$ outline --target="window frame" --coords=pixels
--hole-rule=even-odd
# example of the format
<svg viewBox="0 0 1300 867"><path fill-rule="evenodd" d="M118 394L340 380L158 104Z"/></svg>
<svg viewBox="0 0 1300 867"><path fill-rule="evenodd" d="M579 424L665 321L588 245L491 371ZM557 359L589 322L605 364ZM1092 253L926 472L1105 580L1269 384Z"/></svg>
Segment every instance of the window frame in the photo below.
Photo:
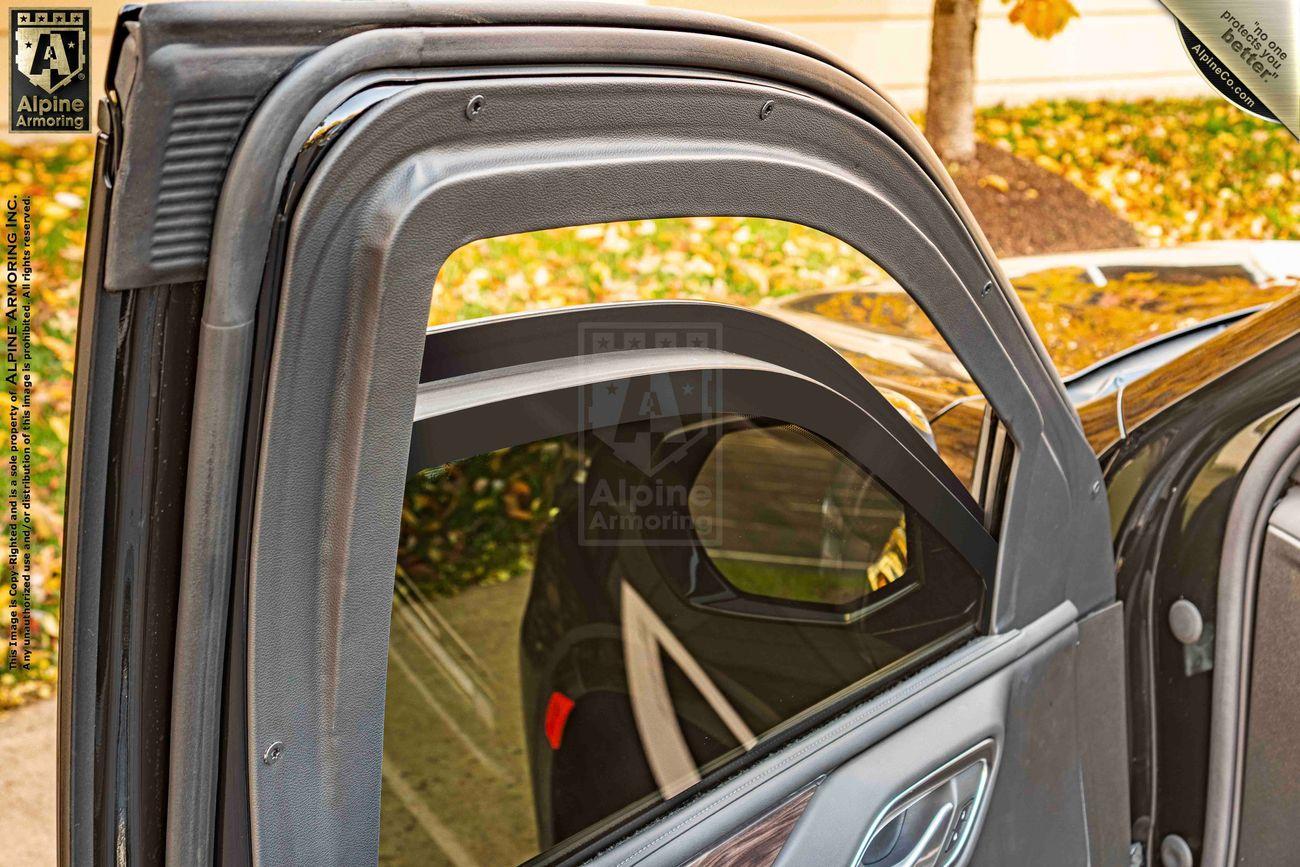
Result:
<svg viewBox="0 0 1300 867"><path fill-rule="evenodd" d="M303 858L307 852L350 852L369 861L376 837L382 745L376 733L355 738L345 752L331 747L336 731L380 732L391 576L381 574L395 552L405 460L393 447L409 435L424 317L437 268L456 247L479 238L560 225L669 216L745 215L794 221L831 233L871 256L912 293L1004 418L1018 446L989 629L1003 631L1071 601L1084 611L1114 592L1103 512L1077 507L1098 469L1050 367L1007 295L988 291L997 270L972 242L972 228L889 132L817 95L752 79L608 71L540 76L534 69L474 80L419 83L367 110L335 137L279 223L286 235L268 270L274 349L264 356L266 391L250 485L247 648L248 768L254 847L261 859ZM471 130L480 141L465 148L465 129L427 122L453 109L460 119L468 89L513 109ZM512 38L534 49L549 36L566 46L574 33L544 29L494 35L478 47L495 59ZM329 833L306 840L285 825L288 800ZM296 758L266 771L254 757L282 738L292 738ZM207 725L177 693L173 730L198 732ZM199 390L206 401L228 398L206 394L226 369L207 356L200 360ZM770 97L789 110L760 123L752 104ZM340 791L340 800L305 805L292 792ZM204 647L178 650L178 672L190 671ZM693 59L707 67L718 46L698 42ZM1068 524L1073 532L1056 547L1041 542ZM614 127L622 133L616 147L600 135ZM210 511L200 501L186 523ZM289 501L302 508L268 508Z"/></svg>

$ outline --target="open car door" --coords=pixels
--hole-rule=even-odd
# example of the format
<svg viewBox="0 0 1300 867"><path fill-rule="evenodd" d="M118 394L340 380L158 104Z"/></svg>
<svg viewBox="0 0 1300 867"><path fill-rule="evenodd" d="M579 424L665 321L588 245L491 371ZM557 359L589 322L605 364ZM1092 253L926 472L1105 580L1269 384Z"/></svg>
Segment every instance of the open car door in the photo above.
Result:
<svg viewBox="0 0 1300 867"><path fill-rule="evenodd" d="M736 21L643 8L587 4L174 4L127 9L119 20L100 135L79 340L64 602L60 806L62 863L455 863L982 865L1126 863L1129 837L1123 635L1100 469L1052 366L952 182L910 122L868 83L807 44ZM972 485L964 484L882 390L797 326L737 306L667 300L574 307L425 328L439 268L465 242L552 227L716 214L767 218L814 227L874 258L923 309L989 400ZM444 602L438 589L467 547L494 556L509 547L514 570L482 566L473 585ZM448 521L500 506L529 529L481 544L495 524Z"/></svg>

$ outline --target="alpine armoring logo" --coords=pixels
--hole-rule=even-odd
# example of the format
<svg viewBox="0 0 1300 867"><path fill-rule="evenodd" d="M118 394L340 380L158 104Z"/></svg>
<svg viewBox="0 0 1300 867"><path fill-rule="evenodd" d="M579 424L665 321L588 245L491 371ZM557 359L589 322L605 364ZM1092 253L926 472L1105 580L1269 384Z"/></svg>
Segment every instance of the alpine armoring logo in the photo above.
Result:
<svg viewBox="0 0 1300 867"><path fill-rule="evenodd" d="M694 481L693 466L716 440L720 388L719 371L692 364L657 363L671 355L720 349L720 326L706 323L621 324L592 323L581 328L581 354L596 364L608 353L647 353L653 361L645 375L596 381L582 390L581 427L584 433L583 458L587 465L581 504L582 543L598 545L688 545L717 533L717 524L711 518L718 506L711 487L707 491Z"/></svg>
<svg viewBox="0 0 1300 867"><path fill-rule="evenodd" d="M13 64L10 68L10 129L14 132L66 132L83 133L89 131L89 65L90 11L86 9L10 9Z"/></svg>

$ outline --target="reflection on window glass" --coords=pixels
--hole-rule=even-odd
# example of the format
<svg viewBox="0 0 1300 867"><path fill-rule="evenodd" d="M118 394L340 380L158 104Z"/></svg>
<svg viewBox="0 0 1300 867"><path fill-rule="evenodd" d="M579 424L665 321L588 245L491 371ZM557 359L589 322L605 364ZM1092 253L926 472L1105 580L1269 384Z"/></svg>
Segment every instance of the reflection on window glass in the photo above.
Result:
<svg viewBox="0 0 1300 867"><path fill-rule="evenodd" d="M926 435L958 478L971 487L983 404L977 387L920 307L867 256L835 237L801 225L770 219L734 217L699 217L634 221L559 228L479 240L458 249L444 264L436 281L429 316L430 326L485 316L583 304L656 299L691 299L758 307L815 335L839 351ZM976 401L963 411L946 415L943 425L933 423L946 407L960 399Z"/></svg>
<svg viewBox="0 0 1300 867"><path fill-rule="evenodd" d="M883 590L905 574L907 562L906 516L902 505L865 471L801 430L790 425L737 431L722 438L705 463L695 484L709 488L730 507L720 519L714 539L703 543L714 566L734 589L753 596L843 607L863 602L873 592Z"/></svg>
<svg viewBox="0 0 1300 867"><path fill-rule="evenodd" d="M908 505L833 447L799 428L767 419L678 415L532 442L447 464L412 467L405 494L393 606L384 743L381 864L515 864L565 842L581 841L658 802L682 794L762 741L795 733L808 715L945 638L968 633L978 617L983 582ZM420 422L413 437L435 449L435 430Z"/></svg>
<svg viewBox="0 0 1300 867"><path fill-rule="evenodd" d="M1194 266L1105 265L1091 268L1059 267L1036 271L1012 278L1016 291L1060 375L1069 376L1147 339L1174 332L1213 317L1282 298L1296 290L1294 280L1256 281L1248 270L1239 266Z"/></svg>

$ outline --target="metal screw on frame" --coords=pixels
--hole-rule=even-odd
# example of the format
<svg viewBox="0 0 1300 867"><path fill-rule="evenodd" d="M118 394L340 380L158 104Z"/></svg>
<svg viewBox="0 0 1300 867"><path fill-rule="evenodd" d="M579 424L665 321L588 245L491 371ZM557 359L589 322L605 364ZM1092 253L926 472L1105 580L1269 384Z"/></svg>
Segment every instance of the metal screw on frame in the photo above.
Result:
<svg viewBox="0 0 1300 867"><path fill-rule="evenodd" d="M465 109L465 114L468 119L472 120L484 110L486 103L485 98L481 95L474 95L468 102Z"/></svg>
<svg viewBox="0 0 1300 867"><path fill-rule="evenodd" d="M283 746L282 742L276 741L271 744L265 752L262 758L263 763L268 766L273 765L280 757L283 751Z"/></svg>
<svg viewBox="0 0 1300 867"><path fill-rule="evenodd" d="M760 110L760 119L766 119L773 111L775 107L775 102L772 100L767 100L762 106Z"/></svg>

